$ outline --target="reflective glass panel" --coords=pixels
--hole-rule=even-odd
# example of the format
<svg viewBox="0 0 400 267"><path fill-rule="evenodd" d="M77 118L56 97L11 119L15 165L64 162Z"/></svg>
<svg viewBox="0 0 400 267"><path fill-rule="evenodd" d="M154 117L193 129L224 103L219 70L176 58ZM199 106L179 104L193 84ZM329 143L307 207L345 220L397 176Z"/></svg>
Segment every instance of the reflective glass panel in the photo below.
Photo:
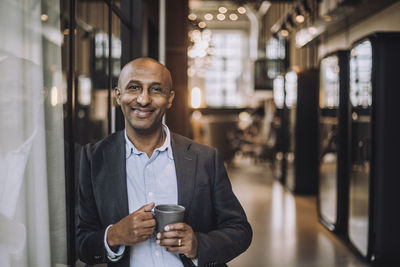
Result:
<svg viewBox="0 0 400 267"><path fill-rule="evenodd" d="M78 95L76 110L76 142L82 145L91 142L95 142L103 138L108 135L108 107L107 103L108 99L109 77L109 51L108 22L109 18L108 13L108 7L103 1L87 1L77 0L76 5L76 19L75 52L74 64L75 68L75 76Z"/></svg>
<svg viewBox="0 0 400 267"><path fill-rule="evenodd" d="M290 108L297 103L297 76L296 72L292 71L291 71L287 73L285 77L285 84L286 94L285 103L288 108Z"/></svg>
<svg viewBox="0 0 400 267"><path fill-rule="evenodd" d="M338 57L336 56L333 56L325 58L321 61L320 76L320 108L334 108L339 106L339 74L340 68L339 70Z"/></svg>
<svg viewBox="0 0 400 267"><path fill-rule="evenodd" d="M274 79L273 84L273 88L274 100L276 107L277 108L282 109L284 105L284 79L282 75L280 75Z"/></svg>
<svg viewBox="0 0 400 267"><path fill-rule="evenodd" d="M295 186L295 168L294 164L295 158L295 136L296 118L297 90L297 73L293 71L289 71L285 76L285 86L286 94L285 103L288 109L288 150L286 154L287 169L286 178L286 183L289 188L293 189Z"/></svg>
<svg viewBox="0 0 400 267"><path fill-rule="evenodd" d="M61 47L63 43L63 34L60 30L60 19L62 18L59 1L43 0L1 0L0 5L0 30L1 34L0 49L0 255L0 266L67 266L67 238L64 156L63 95L67 85L62 70Z"/></svg>
<svg viewBox="0 0 400 267"><path fill-rule="evenodd" d="M321 62L320 71L320 83L319 104L321 109L320 116L320 150L319 187L319 201L320 212L323 220L331 226L337 222L337 143L338 125L337 110L339 106L339 60L337 56L325 57Z"/></svg>
<svg viewBox="0 0 400 267"><path fill-rule="evenodd" d="M367 40L359 44L351 50L350 65L350 97L353 108L351 122L351 143L350 148L351 150L350 187L349 220L349 236L351 241L365 257L367 253L368 243L369 213L369 204L370 170L371 128L371 113L369 108L372 103L372 85L371 81L372 67L372 47L370 41Z"/></svg>
<svg viewBox="0 0 400 267"><path fill-rule="evenodd" d="M116 87L118 82L119 75L121 70L121 22L118 16L114 13L112 13L112 43L111 64L112 74L111 72L112 78L112 89ZM111 117L113 121L115 117L116 107L118 106L114 97L112 97L112 101L111 105L112 111ZM116 122L112 121L111 126L111 132L115 132L115 126Z"/></svg>
<svg viewBox="0 0 400 267"><path fill-rule="evenodd" d="M366 108L372 104L372 85L371 81L372 63L372 49L371 42L367 40L361 43L355 47L351 50L350 69L350 98L351 102L354 107L361 107Z"/></svg>

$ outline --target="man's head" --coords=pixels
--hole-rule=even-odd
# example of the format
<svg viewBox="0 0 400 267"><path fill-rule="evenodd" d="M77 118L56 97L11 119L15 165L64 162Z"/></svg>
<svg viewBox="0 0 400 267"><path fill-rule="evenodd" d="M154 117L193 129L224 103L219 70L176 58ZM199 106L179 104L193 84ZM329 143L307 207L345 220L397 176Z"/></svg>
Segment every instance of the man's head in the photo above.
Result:
<svg viewBox="0 0 400 267"><path fill-rule="evenodd" d="M151 133L161 127L162 118L165 113L172 105L175 93L172 89L172 79L170 73L166 67L153 59L147 58L139 58L130 62L123 67L118 82L118 86L115 90L117 103L121 106L121 109L125 117L125 124L127 131L134 131L139 134L146 134Z"/></svg>

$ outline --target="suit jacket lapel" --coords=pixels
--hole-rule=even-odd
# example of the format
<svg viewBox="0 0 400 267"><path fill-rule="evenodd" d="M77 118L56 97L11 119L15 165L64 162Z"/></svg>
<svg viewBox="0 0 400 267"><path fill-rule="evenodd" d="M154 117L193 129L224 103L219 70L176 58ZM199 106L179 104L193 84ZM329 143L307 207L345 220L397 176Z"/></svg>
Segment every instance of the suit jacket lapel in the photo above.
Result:
<svg viewBox="0 0 400 267"><path fill-rule="evenodd" d="M194 194L195 181L196 177L196 172L197 154L193 152L190 148L191 142L184 138L171 132L171 140L173 153L176 172L177 177L178 195L178 204L184 206L188 212L192 198ZM186 211L185 215L189 214Z"/></svg>
<svg viewBox="0 0 400 267"><path fill-rule="evenodd" d="M109 144L110 148L103 151L103 156L108 167L107 174L108 176L106 186L109 193L110 198L105 198L116 203L114 206L117 210L117 213L120 218L121 219L129 214L128 200L127 193L126 168L126 154L125 139L124 132L120 130L115 136L115 140L111 140Z"/></svg>

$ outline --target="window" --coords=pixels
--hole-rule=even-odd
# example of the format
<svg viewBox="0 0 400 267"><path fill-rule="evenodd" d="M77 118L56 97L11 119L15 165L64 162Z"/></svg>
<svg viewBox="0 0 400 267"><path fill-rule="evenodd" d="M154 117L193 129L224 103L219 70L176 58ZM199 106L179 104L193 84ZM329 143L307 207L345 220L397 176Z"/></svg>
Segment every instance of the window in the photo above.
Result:
<svg viewBox="0 0 400 267"><path fill-rule="evenodd" d="M206 105L212 107L233 107L240 106L241 102L240 100L239 83L241 76L243 63L242 61L244 56L243 53L245 46L243 33L239 31L231 31L227 32L223 31L215 31L212 35L212 43L214 50L211 59L211 65L207 70L205 76L205 97Z"/></svg>

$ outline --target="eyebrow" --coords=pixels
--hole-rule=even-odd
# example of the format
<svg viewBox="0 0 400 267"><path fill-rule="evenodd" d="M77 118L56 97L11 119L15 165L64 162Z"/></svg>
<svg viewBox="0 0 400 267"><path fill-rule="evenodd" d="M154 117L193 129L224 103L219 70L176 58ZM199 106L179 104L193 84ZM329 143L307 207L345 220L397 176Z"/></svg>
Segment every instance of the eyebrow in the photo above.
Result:
<svg viewBox="0 0 400 267"><path fill-rule="evenodd" d="M131 80L125 85L127 86L133 83L140 84L142 84L142 82L138 80ZM151 86L156 85L161 86L161 83L159 82L153 82L149 85Z"/></svg>

